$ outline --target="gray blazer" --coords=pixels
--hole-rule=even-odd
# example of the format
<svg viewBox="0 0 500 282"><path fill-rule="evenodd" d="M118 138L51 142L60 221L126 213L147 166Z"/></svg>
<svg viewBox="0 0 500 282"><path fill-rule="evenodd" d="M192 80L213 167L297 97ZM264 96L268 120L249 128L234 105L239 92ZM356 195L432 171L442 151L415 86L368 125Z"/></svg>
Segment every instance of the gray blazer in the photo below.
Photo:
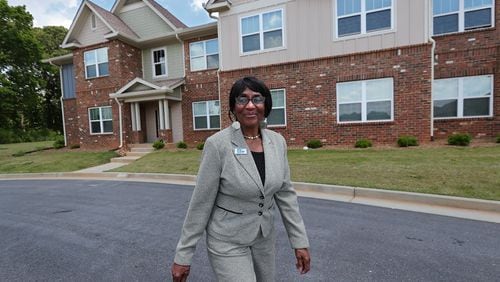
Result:
<svg viewBox="0 0 500 282"><path fill-rule="evenodd" d="M209 137L205 143L195 188L193 192L176 251L174 262L183 265L190 265L198 241L205 230L212 236L218 239L239 244L248 244L256 238L260 229L265 237L274 232L273 209L275 205L279 208L292 248L308 248L309 244L302 218L299 212L296 194L290 182L290 174L287 157L286 143L283 137L274 131L261 129L264 150L265 164L265 185L263 185L252 155L243 137L239 123L235 122L229 127Z"/></svg>

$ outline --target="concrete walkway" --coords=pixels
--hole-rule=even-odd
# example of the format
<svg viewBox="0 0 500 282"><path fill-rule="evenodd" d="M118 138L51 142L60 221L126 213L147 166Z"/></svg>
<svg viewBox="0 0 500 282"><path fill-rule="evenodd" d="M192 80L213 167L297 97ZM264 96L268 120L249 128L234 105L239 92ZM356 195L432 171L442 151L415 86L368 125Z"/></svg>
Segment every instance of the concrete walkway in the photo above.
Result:
<svg viewBox="0 0 500 282"><path fill-rule="evenodd" d="M121 162L112 162L105 164L80 170L74 172L77 173L101 173L110 170L127 165L129 163Z"/></svg>

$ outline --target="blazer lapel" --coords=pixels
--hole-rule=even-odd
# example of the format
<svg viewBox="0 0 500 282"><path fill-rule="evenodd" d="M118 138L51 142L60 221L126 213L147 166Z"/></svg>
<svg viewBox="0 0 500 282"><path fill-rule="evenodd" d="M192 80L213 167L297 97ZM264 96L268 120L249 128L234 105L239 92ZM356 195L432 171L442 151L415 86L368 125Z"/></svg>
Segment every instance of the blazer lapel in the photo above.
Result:
<svg viewBox="0 0 500 282"><path fill-rule="evenodd" d="M237 160L256 185L261 192L264 193L264 190L261 179L251 152L246 143L241 132L240 127L238 122L234 122L232 126L233 131L232 132L232 137L231 141L234 145L233 150L233 154ZM235 149L240 149L245 147L246 151L246 154L237 154Z"/></svg>
<svg viewBox="0 0 500 282"><path fill-rule="evenodd" d="M281 157L277 155L276 149L273 143L270 138L267 134L265 129L262 129L261 131L263 143L264 151L265 165L265 169L266 179L264 187L265 191L269 185L271 185L274 179L272 178L275 174L274 175L273 170L275 170L275 165L279 163L280 158Z"/></svg>

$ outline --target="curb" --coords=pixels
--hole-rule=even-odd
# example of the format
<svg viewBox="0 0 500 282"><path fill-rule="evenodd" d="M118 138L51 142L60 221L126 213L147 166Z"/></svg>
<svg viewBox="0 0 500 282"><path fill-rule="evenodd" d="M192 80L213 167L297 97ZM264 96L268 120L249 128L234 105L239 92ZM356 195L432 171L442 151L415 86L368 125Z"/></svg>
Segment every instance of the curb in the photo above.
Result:
<svg viewBox="0 0 500 282"><path fill-rule="evenodd" d="M344 186L296 182L292 182L299 196L316 198L384 207L428 213L445 215L500 223L500 201L473 199L468 198L417 193ZM187 185L194 185L197 177L193 175L146 173L133 173L113 172L91 173L62 172L60 173L39 173L17 174L0 174L0 180L41 179L87 179L133 181L145 182L168 183Z"/></svg>

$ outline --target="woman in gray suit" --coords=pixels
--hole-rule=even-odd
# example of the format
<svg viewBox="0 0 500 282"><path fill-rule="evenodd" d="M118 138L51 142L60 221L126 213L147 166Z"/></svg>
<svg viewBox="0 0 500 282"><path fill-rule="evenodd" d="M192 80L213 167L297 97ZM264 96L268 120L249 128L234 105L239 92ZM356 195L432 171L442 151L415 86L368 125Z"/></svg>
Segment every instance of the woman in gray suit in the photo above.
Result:
<svg viewBox="0 0 500 282"><path fill-rule="evenodd" d="M278 206L291 246L294 250L296 258L296 267L301 274L307 273L310 268L309 244L302 218L299 212L296 194L291 184L285 139L276 132L260 128L260 124L269 114L272 108L272 100L270 92L263 82L253 77L245 77L235 82L231 90L229 100L231 120L237 119L232 125L208 138L205 143L196 184L185 219L172 268L173 281L185 281L189 273L191 261L198 241L205 230L209 261L219 281L274 281L275 269L275 233L273 219L273 208Z"/></svg>

